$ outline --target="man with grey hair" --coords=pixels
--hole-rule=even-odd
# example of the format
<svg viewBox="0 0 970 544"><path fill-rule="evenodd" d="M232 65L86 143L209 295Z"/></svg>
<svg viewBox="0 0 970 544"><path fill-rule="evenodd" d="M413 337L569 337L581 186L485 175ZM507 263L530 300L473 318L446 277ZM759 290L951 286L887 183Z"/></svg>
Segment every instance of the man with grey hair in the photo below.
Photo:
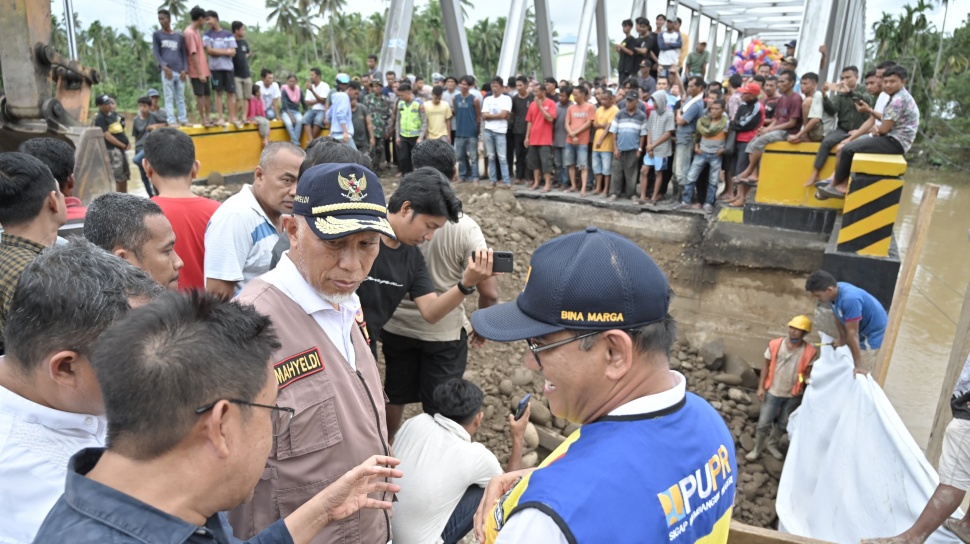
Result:
<svg viewBox="0 0 970 544"><path fill-rule="evenodd" d="M184 263L174 249L176 238L171 224L158 205L148 199L125 193L106 193L96 198L89 207L83 229L85 238L104 250L121 258L149 273L154 280L167 289L177 290L179 281L180 271Z"/></svg>
<svg viewBox="0 0 970 544"><path fill-rule="evenodd" d="M231 298L251 280L269 270L273 248L282 233L282 215L292 213L299 171L306 153L299 147L289 142L273 142L264 148L254 174L253 184L243 186L239 193L229 198L212 216L205 233L205 247L204 270L206 290Z"/></svg>
<svg viewBox="0 0 970 544"><path fill-rule="evenodd" d="M116 258L83 239L75 238L62 245L47 249L26 267L14 294L6 328L8 351L0 361L0 498L4 511L0 519L0 542L31 542L47 513L63 492L68 459L81 448L102 446L105 441L106 424L100 390L89 360L95 339L131 307L150 301L164 290L146 274L125 261Z"/></svg>
<svg viewBox="0 0 970 544"><path fill-rule="evenodd" d="M256 485L253 500L235 509L229 516L238 538L249 538L308 500L326 484L374 454L390 454L380 374L365 336L366 326L356 291L371 271L381 243L381 235L395 236L388 220L385 199L379 179L372 171L353 163L316 165L302 173L293 198L293 215L283 216L283 227L291 245L274 270L248 283L236 298L272 319L282 346L270 356L279 390L278 404L296 410L290 429L274 441L262 477ZM311 541L315 544L341 541L358 544L384 543L391 540L390 513L368 510L327 527ZM390 495L376 498L390 501Z"/></svg>
<svg viewBox="0 0 970 544"><path fill-rule="evenodd" d="M526 285L516 300L476 311L471 318L477 335L500 342L527 341L524 363L527 368L541 373L545 383L542 394L554 415L583 426L536 468L497 476L489 484L475 518L477 540L500 544L524 542L562 543L571 542L727 542L738 476L733 437L721 416L703 399L687 391L684 375L670 369L668 361L676 335L675 323L669 312L671 293L666 276L644 250L618 234L591 227L547 241L533 253Z"/></svg>

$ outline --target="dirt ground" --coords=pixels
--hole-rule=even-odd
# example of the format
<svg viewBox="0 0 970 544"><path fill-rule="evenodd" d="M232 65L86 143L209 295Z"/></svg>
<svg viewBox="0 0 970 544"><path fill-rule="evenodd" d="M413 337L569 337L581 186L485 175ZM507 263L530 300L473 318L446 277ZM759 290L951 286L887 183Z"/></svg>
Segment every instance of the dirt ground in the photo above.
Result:
<svg viewBox="0 0 970 544"><path fill-rule="evenodd" d="M754 393L757 376L742 359L723 352L723 341L715 339L702 346L690 345L685 336L680 333L671 358L671 367L686 375L689 390L709 401L723 416L735 440L739 472L734 519L754 526L774 528L777 524L774 503L783 463L766 454L755 462L748 462L744 456L753 446L760 403ZM483 347L470 350L465 378L481 386L485 393L485 419L474 439L493 451L503 466L507 463L510 447L508 417L524 394L532 393L531 423L561 440L577 429L577 425L552 415L542 394L543 380L539 374L526 369L523 362L526 351L525 342L509 344L487 342ZM523 285L531 254L540 244L562 233L560 229L525 211L509 190L455 185L465 211L479 223L491 248L514 252L514 271L499 278L501 301L513 300ZM636 240L654 259L675 284L682 275L691 274L692 262L697 258L693 249L679 244L654 243L642 239ZM527 431L523 463L527 467L536 465L550 452L539 445L538 432L531 428ZM223 201L238 190L238 186L196 188L197 193ZM464 306L468 315L477 308L477 295L471 295ZM386 193L392 193L395 185L391 178L382 181ZM407 418L420 412L420 405L410 405L406 411ZM781 445L783 452L787 446L787 436ZM590 208L591 224L596 210ZM383 374L383 360L379 362Z"/></svg>

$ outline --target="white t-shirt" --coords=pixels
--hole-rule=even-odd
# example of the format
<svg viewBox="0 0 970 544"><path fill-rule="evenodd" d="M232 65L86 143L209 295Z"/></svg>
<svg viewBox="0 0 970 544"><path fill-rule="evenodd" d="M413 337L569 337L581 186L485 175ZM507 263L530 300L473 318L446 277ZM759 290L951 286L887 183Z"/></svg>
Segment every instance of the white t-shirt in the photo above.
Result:
<svg viewBox="0 0 970 544"><path fill-rule="evenodd" d="M880 114L884 114L885 110L889 102L891 97L885 92L881 92L873 108L874 111ZM881 126L883 120L875 119L875 127L878 128Z"/></svg>
<svg viewBox="0 0 970 544"><path fill-rule="evenodd" d="M92 447L104 447L107 422L103 416L64 412L35 403L0 386L0 504L3 510L0 516L0 543L31 543L47 514L64 492L69 458L82 449Z"/></svg>
<svg viewBox="0 0 970 544"><path fill-rule="evenodd" d="M394 542L422 544L440 543L443 530L454 509L470 485L485 487L491 478L503 472L496 457L483 444L471 442L471 437L460 424L441 415L420 414L407 420L395 436L394 455L402 461L398 467L405 475L395 482L401 486L394 508L393 526Z"/></svg>
<svg viewBox="0 0 970 544"><path fill-rule="evenodd" d="M320 99L318 102L312 105L311 109L316 110L326 110L324 103L328 97L331 91L329 85L325 82L321 81L319 84L311 86L315 93ZM305 98L308 104L310 100L316 100L316 96L315 98L308 88L305 95Z"/></svg>
<svg viewBox="0 0 970 544"><path fill-rule="evenodd" d="M526 508L510 517L496 538L496 544L515 544L527 542L540 542L546 544L568 544L567 539L552 517L536 508ZM610 416L624 416L655 412L675 405L686 396L686 380L680 373L673 371L679 382L671 389L659 393L638 398L622 405L609 413Z"/></svg>
<svg viewBox="0 0 970 544"><path fill-rule="evenodd" d="M802 121L807 122L808 119L816 118L821 119L824 112L823 103L823 96L821 91L816 90L812 98L812 103L809 109L807 118Z"/></svg>
<svg viewBox="0 0 970 544"><path fill-rule="evenodd" d="M260 96L262 100L265 111L268 112L272 109L272 105L274 101L280 99L281 95L281 90L278 83L274 82L267 88L263 80L259 80L256 84L260 91Z"/></svg>
<svg viewBox="0 0 970 544"><path fill-rule="evenodd" d="M662 66L677 65L680 57L681 49L669 49L660 51L658 58L658 63ZM672 43L681 39L680 33L676 31L664 32L662 35L665 43Z"/></svg>
<svg viewBox="0 0 970 544"><path fill-rule="evenodd" d="M508 96L503 94L496 97L492 95L485 97L482 106L482 113L497 114L503 111L511 112L512 106L512 99ZM497 133L506 134L508 129L508 118L504 119L484 120L484 129Z"/></svg>
<svg viewBox="0 0 970 544"><path fill-rule="evenodd" d="M223 203L211 217L205 233L205 246L204 273L205 277L231 282L238 282L236 292L240 290L252 279L269 271L272 254L272 250L279 238L279 233L256 199L251 185L244 185L241 190Z"/></svg>

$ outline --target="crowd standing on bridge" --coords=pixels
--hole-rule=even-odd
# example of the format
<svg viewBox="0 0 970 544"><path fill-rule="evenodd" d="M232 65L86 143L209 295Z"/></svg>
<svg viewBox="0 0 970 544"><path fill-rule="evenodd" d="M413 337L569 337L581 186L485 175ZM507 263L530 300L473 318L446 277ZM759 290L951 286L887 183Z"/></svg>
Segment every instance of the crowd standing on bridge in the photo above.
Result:
<svg viewBox="0 0 970 544"><path fill-rule="evenodd" d="M94 99L118 191L99 196L86 208L74 196L74 150L59 140L37 137L0 159L0 402L0 496L9 507L0 521L0 541L91 542L176 536L186 542L333 542L457 542L473 529L480 542L640 541L646 535L672 542L727 541L738 474L733 439L718 412L686 389L686 379L667 364L675 337L667 279L650 257L630 241L594 227L547 241L532 255L526 285L514 301L500 304L493 252L476 220L464 210L452 184L480 182L479 153L491 187L575 192L654 205L668 195L680 207L713 212L716 199L739 207L757 184L761 154L771 142L821 143L810 182L822 198L843 198L854 153L905 153L914 139L920 113L905 88L906 69L885 62L858 83L859 69L845 66L836 85L807 72L798 78L794 41L780 65L718 83L706 81L710 55L702 41L692 47L679 19L624 20L618 82L495 77L480 89L475 76L403 76L378 70L376 54L367 58L367 72L326 82L314 67L306 84L263 68L254 84L243 23L224 29L217 13L194 7L185 32L173 31L169 12L161 9L152 47L161 72L164 109L154 89L140 99L130 138L109 94ZM553 414L584 426L535 469L522 467L522 441L531 410L508 418L512 450L505 473L493 454L472 440L483 419L483 391L464 377L469 348L487 341L527 341L525 367L541 373ZM264 145L251 182L222 204L191 192L199 168L183 97L187 85L196 94L202 127L256 124ZM813 323L801 315L789 322L789 334L768 343L757 395L763 402L751 462L765 451L779 459L778 439L805 389L816 350L805 338ZM840 334L833 344L849 346L858 373L870 371L886 326L886 312L871 295L822 271L810 275L805 290L834 309ZM948 430L946 485L964 491L960 429ZM131 149L150 200L126 194ZM378 176L394 163L401 177L387 199ZM83 219L83 239L57 239L65 222ZM269 141L271 120L283 121L290 141ZM818 179L832 149L839 165L827 184ZM478 309L467 323L463 301L478 291ZM424 414L403 421L405 405L418 403ZM943 511L937 507L918 528L929 527ZM379 345L387 367L383 380L377 366ZM660 445L646 452L635 445L646 440ZM645 492L648 502L621 500Z"/></svg>

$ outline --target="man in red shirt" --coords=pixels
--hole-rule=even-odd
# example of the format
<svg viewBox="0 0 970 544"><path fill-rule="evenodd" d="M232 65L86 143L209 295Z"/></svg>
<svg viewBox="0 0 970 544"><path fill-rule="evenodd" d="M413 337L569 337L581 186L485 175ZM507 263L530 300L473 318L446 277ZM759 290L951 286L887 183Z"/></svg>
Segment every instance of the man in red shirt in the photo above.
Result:
<svg viewBox="0 0 970 544"><path fill-rule="evenodd" d="M544 175L545 183L542 193L551 191L552 176L555 170L552 149L554 124L557 113L557 108L555 102L547 97L545 87L539 84L534 91L534 100L529 106L526 118L527 124L527 130L524 144L528 151L527 163L533 172L533 183L530 187L530 191L539 188L540 178Z"/></svg>
<svg viewBox="0 0 970 544"><path fill-rule="evenodd" d="M161 128L151 132L146 138L144 145L145 156L143 166L147 175L158 191L158 195L152 197L168 219L176 236L175 250L183 259L184 265L179 278L179 291L204 290L204 278L203 267L205 250L204 243L206 227L211 217L220 204L213 200L196 195L191 190L192 182L201 164L195 158L194 144L189 136L177 128Z"/></svg>
<svg viewBox="0 0 970 544"><path fill-rule="evenodd" d="M183 32L188 64L188 73L197 102L200 120L204 127L210 127L214 125L209 118L211 89L209 79L211 75L206 56L201 33L206 18L205 11L196 5L190 12L192 22Z"/></svg>
<svg viewBox="0 0 970 544"><path fill-rule="evenodd" d="M19 146L18 151L32 156L38 159L48 167L56 180L64 196L67 210L67 221L83 219L87 211L86 207L82 205L81 200L72 195L75 184L74 172L75 164L75 158L74 151L69 144L61 140L47 137L31 138Z"/></svg>

